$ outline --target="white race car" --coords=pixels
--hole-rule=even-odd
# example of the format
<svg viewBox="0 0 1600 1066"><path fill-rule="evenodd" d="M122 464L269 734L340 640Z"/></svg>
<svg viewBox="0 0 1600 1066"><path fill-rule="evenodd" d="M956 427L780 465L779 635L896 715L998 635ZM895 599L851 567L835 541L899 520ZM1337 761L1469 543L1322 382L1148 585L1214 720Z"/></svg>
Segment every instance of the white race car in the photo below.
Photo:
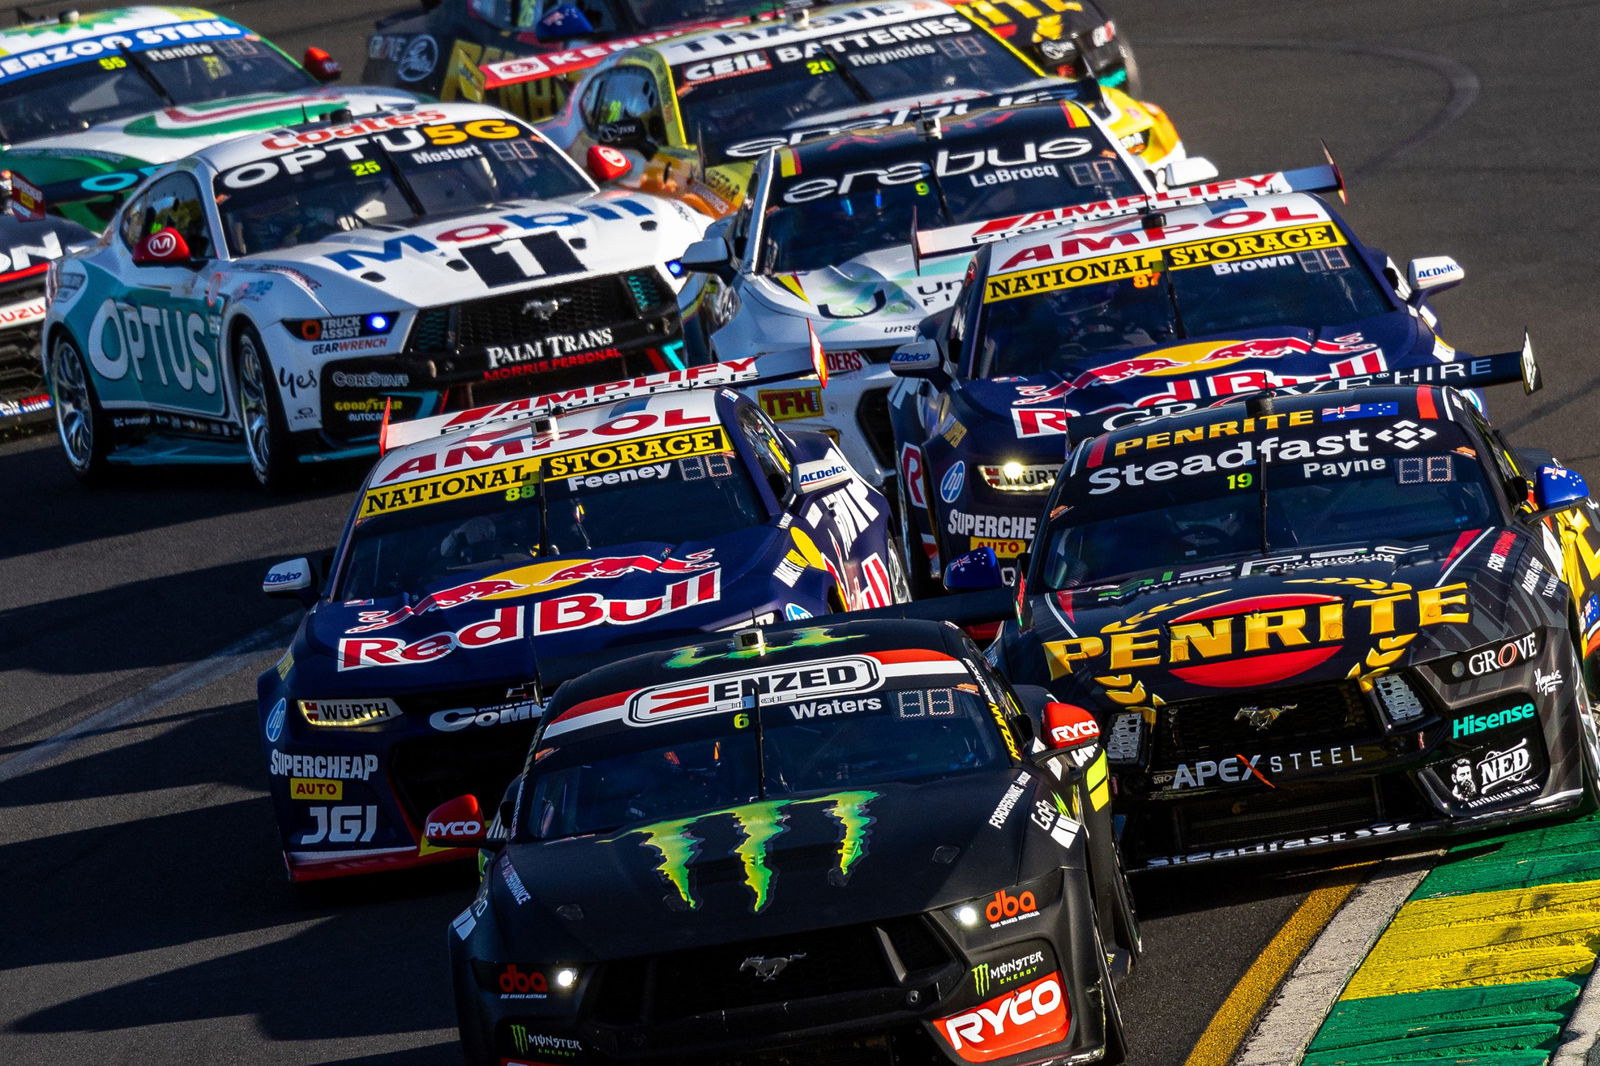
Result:
<svg viewBox="0 0 1600 1066"><path fill-rule="evenodd" d="M685 365L683 317L695 307L703 282L685 279L676 257L703 232L704 217L675 202L630 192L599 192L589 177L530 127L491 107L452 104L406 108L259 133L209 148L158 172L124 206L99 244L61 259L49 275L52 299L43 338L46 372L67 457L80 477L93 478L110 462L248 462L263 485L281 485L303 461L374 452L382 422Z"/></svg>
<svg viewBox="0 0 1600 1066"><path fill-rule="evenodd" d="M805 344L814 330L835 376L826 394L806 384L750 390L771 417L803 429L833 431L854 465L880 484L896 467L887 407L890 355L914 335L922 319L949 306L989 220L1037 213L1047 223L1052 209L1154 191L1154 178L1087 107L1060 99L1019 106L984 108L985 100L930 109L910 122L904 113L835 136L773 151L758 165L748 206L722 235L717 228L685 256L686 264L721 275L726 290L716 298L725 324L713 334L713 347L725 357L758 354ZM1172 165L1171 173L1189 181L1216 173L1206 160L1194 157ZM913 230L940 253L919 257L913 246Z"/></svg>

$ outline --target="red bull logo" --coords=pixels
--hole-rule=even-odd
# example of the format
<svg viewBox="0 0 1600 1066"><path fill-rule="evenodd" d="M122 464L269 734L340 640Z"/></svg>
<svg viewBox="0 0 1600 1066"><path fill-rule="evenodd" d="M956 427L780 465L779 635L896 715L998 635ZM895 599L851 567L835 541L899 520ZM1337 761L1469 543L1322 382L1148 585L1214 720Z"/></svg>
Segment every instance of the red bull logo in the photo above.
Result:
<svg viewBox="0 0 1600 1066"><path fill-rule="evenodd" d="M1336 356L1348 356L1377 350L1378 346L1363 340L1360 333L1330 340L1307 341L1296 337L1266 338L1237 342L1214 350L1200 362L1215 362L1226 359L1266 359L1305 354Z"/></svg>
<svg viewBox="0 0 1600 1066"><path fill-rule="evenodd" d="M615 579L635 572L668 575L689 573L710 569L718 564L711 558L715 549L707 549L678 558L659 558L641 555L617 557L606 557L581 561L560 569L536 582L534 586L540 586L588 580Z"/></svg>
<svg viewBox="0 0 1600 1066"><path fill-rule="evenodd" d="M389 627L411 618L436 610L446 610L490 596L522 590L529 587L510 580L493 578L473 581L429 594L413 604L386 611L359 611L359 625L346 630L350 634L369 632Z"/></svg>
<svg viewBox="0 0 1600 1066"><path fill-rule="evenodd" d="M1099 384L1114 384L1144 375L1213 361L1209 355L1189 363L1162 356L1147 356L1114 362L1087 371L1062 387L1067 390L1079 389Z"/></svg>
<svg viewBox="0 0 1600 1066"><path fill-rule="evenodd" d="M1096 385L1114 384L1147 375L1161 375L1209 366L1225 365L1245 360L1266 360L1305 355L1347 359L1379 351L1379 346L1364 340L1361 334L1357 333L1329 340L1308 340L1297 337L1261 338L1235 342L1207 350L1191 346L1181 354L1170 351L1122 360L1088 370L1070 382L1056 387L1055 395ZM1051 397L1041 395L1037 398L1019 402L1037 403Z"/></svg>

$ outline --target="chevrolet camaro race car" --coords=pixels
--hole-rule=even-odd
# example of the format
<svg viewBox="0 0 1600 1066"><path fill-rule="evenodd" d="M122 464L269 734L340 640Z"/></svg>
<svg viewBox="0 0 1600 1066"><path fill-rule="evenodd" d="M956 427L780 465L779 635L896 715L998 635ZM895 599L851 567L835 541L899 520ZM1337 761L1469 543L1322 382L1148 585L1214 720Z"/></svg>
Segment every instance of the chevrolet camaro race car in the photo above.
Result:
<svg viewBox="0 0 1600 1066"><path fill-rule="evenodd" d="M365 481L325 579L303 558L273 568L263 590L297 597L310 608L286 656L261 676L258 693L267 767L288 870L298 880L408 866L461 854L420 847L423 820L430 808L466 789L500 789L516 772L539 709L540 687L560 678L562 658L647 640L899 602L910 598L888 528L888 505L823 436L777 431L751 400L714 386L755 376L747 359L389 426L387 451Z"/></svg>
<svg viewBox="0 0 1600 1066"><path fill-rule="evenodd" d="M1113 981L1138 952L1138 930L1110 831L1108 779L1094 721L1085 714L1012 691L953 625L924 621L847 621L822 626L746 631L711 643L628 658L563 685L546 709L534 747L490 831L476 797L464 796L433 811L427 831L437 844L488 848L481 890L448 932L461 1035L469 1064L824 1062L1014 1063L1122 1062L1125 1048Z"/></svg>
<svg viewBox="0 0 1600 1066"><path fill-rule="evenodd" d="M853 464L883 480L896 466L887 414L890 357L926 316L950 306L974 245L920 259L913 244L913 228L968 235L986 220L1156 191L1143 165L1122 151L1090 109L1065 99L1011 107L970 111L952 118L846 133L771 152L758 163L748 205L733 217L727 236L709 236L683 257L689 269L708 269L720 276L719 319L728 319L712 334L712 349L744 355L801 346L813 332L830 356L830 368L838 374L825 399L817 389L762 390L758 395L769 416L808 429L835 427ZM1177 165L1199 178L1214 175L1205 161L1194 156Z"/></svg>
<svg viewBox="0 0 1600 1066"><path fill-rule="evenodd" d="M1062 86L1001 38L938 0L887 0L883 3L842 5L799 11L789 19L684 35L609 57L583 78L558 116L542 128L577 159L597 145L617 151L617 184L673 195L716 217L732 212L743 200L755 161L771 149L851 129L903 124L909 112L1003 93L1020 103ZM1150 168L1183 158L1183 147L1171 122L1162 110L1086 79L1074 84L1084 103L1097 108L1114 134ZM561 68L512 61L486 68L489 85L553 76Z"/></svg>
<svg viewBox="0 0 1600 1066"><path fill-rule="evenodd" d="M1265 396L1157 419L1090 439L1076 448L1049 498L1026 578L1023 623L1008 621L990 655L1014 681L1038 683L1099 719L1114 773L1122 850L1133 870L1484 828L1595 805L1600 753L1591 702L1600 625L1600 516L1581 478L1542 453L1514 450L1459 391L1431 386L1363 388L1336 395Z"/></svg>
<svg viewBox="0 0 1600 1066"><path fill-rule="evenodd" d="M497 109L452 103L284 128L208 148L158 173L122 210L105 241L58 261L45 331L46 366L67 458L80 477L94 478L111 462L248 462L258 480L270 486L292 480L298 462L373 453L384 417L403 418L685 365L683 315L696 305L701 282L684 278L675 258L703 232L704 218L676 202L634 193L598 192L588 177L532 129Z"/></svg>
<svg viewBox="0 0 1600 1066"><path fill-rule="evenodd" d="M1066 454L1068 421L1082 417L1103 429L1279 384L1358 376L1469 359L1440 337L1428 297L1462 281L1464 271L1447 256L1413 260L1404 273L1387 256L1361 242L1323 199L1293 189L1340 187L1332 165L1224 181L1165 193L1116 214L1116 205L1093 205L978 227L986 239L950 312L925 328L934 337L907 345L894 355L890 370L904 378L890 393L890 415L903 466L915 465L923 476L907 479L905 533L931 578L956 555L987 544L1005 558L1017 556L1034 533L1040 502ZM1097 220L1050 226L1078 214Z"/></svg>

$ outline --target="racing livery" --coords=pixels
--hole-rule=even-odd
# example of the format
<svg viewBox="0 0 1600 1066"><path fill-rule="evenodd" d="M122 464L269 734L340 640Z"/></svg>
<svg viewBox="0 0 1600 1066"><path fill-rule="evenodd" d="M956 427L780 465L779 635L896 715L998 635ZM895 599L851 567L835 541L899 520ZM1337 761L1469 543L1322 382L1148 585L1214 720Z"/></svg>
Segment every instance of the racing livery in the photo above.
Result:
<svg viewBox="0 0 1600 1066"><path fill-rule="evenodd" d="M751 400L712 385L754 377L748 360L579 389L388 427L386 452L365 481L324 581L304 558L274 567L262 587L308 604L305 620L280 665L260 676L259 705L272 795L290 875L298 880L414 865L451 856L420 844L424 815L465 788L501 787L515 772L539 709L540 688L560 679L563 657L739 625L886 605L908 599L902 567L890 544L887 503L822 436L779 433Z"/></svg>
<svg viewBox="0 0 1600 1066"><path fill-rule="evenodd" d="M902 465L921 477L907 477L907 534L934 578L954 556L983 545L1014 558L1032 537L1041 499L1067 451L1068 423L1079 419L1103 429L1277 385L1371 375L1471 360L1442 339L1428 297L1461 281L1463 270L1447 256L1413 260L1404 273L1380 251L1362 244L1324 200L1296 189L1340 187L1332 165L1223 181L1130 200L1138 210L1094 204L985 223L956 238L983 242L949 313L927 324L932 337L896 352L890 369L905 378L890 392L890 414ZM918 246L934 251L946 237L928 234Z"/></svg>
<svg viewBox="0 0 1600 1066"><path fill-rule="evenodd" d="M955 4L959 10L974 21L987 26L1029 55L1037 65L1053 75L1075 80L1093 76L1105 87L1122 89L1133 96L1139 93L1138 65L1125 35L1093 0L989 0Z"/></svg>
<svg viewBox="0 0 1600 1066"><path fill-rule="evenodd" d="M603 192L535 131L497 109L451 103L294 126L208 148L159 172L122 210L105 241L59 261L45 329L46 362L67 457L80 477L96 477L109 462L248 462L257 479L271 487L293 479L297 462L372 453L383 419L425 416L441 410L685 365L683 317L695 309L701 284L684 279L676 258L703 230L704 218L674 202L635 193Z"/></svg>
<svg viewBox="0 0 1600 1066"><path fill-rule="evenodd" d="M1068 83L1049 77L1010 44L939 0L888 0L884 3L839 5L794 13L790 19L687 34L607 57L578 83L563 110L546 126L551 139L580 159L595 145L616 150L616 183L675 196L716 217L734 211L744 199L754 162L769 150L842 131L903 124L912 109L948 115L964 110L963 101L1005 93L1007 103L1029 101L1069 83L1086 104L1102 108L1109 128L1151 169L1184 157L1182 144L1165 112L1090 80ZM552 76L543 64L514 61L485 69L489 86Z"/></svg>
<svg viewBox="0 0 1600 1066"><path fill-rule="evenodd" d="M690 1061L1122 1062L1124 1047L1113 982L1138 952L1137 925L1110 833L1107 768L1092 718L1015 692L987 668L976 648L949 623L845 620L835 624L748 631L703 645L634 656L565 684L546 709L534 747L493 823L472 794L440 806L428 819L431 840L487 849L480 893L448 931L466 1061L490 1065L552 1058L571 1063Z"/></svg>
<svg viewBox="0 0 1600 1066"><path fill-rule="evenodd" d="M1058 208L1072 199L1084 204L1154 190L1143 167L1122 151L1090 110L1072 101L1060 100L1001 109L976 110L954 118L849 133L776 150L757 165L749 206L735 215L727 244L708 236L712 262L702 264L686 253L686 266L720 272L726 288L722 313L728 320L712 335L712 347L731 353L756 354L806 343L810 332L817 336L838 376L827 396L763 389L758 395L769 415L807 429L834 427L854 465L881 480L896 469L888 420L889 358L896 346L910 338L923 318L948 306L963 276L971 252L920 258L912 243L913 228L966 230L993 216Z"/></svg>
<svg viewBox="0 0 1600 1066"><path fill-rule="evenodd" d="M1590 699L1600 627L1600 515L1581 478L1542 453L1514 450L1461 393L1449 388L1390 386L1326 395L1264 397L1156 419L1093 438L1076 447L1048 501L1026 578L1023 621L1007 621L990 655L1013 680L1048 684L1060 699L1091 712L1105 731L1129 868L1151 868L1480 828L1594 805L1600 752Z"/></svg>
<svg viewBox="0 0 1600 1066"><path fill-rule="evenodd" d="M45 316L45 272L51 262L61 257L69 246L93 239L93 234L73 221L53 216L35 220L22 220L0 211L0 433L50 418L50 397L45 388L38 352L40 329Z"/></svg>

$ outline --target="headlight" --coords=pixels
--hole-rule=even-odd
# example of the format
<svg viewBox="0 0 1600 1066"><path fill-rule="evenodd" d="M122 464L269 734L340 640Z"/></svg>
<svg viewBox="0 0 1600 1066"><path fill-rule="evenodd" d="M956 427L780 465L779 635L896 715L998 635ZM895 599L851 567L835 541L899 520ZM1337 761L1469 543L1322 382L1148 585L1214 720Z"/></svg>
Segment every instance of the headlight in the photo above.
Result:
<svg viewBox="0 0 1600 1066"><path fill-rule="evenodd" d="M1057 902L1060 891L1060 878L1056 875L1049 875L1036 881L1021 885L1006 887L982 897L943 908L943 913L964 932L979 934L989 931L1026 932L1035 928L1031 923L1040 917L1047 908ZM1019 810L1012 817L1023 817L1024 813Z"/></svg>
<svg viewBox="0 0 1600 1066"><path fill-rule="evenodd" d="M298 339L309 342L345 340L365 336L375 336L386 335L392 331L397 316L395 312L372 312L367 314L320 318L283 320L284 327Z"/></svg>
<svg viewBox="0 0 1600 1066"><path fill-rule="evenodd" d="M477 960L472 964L480 987L499 994L505 1000L541 1000L550 996L570 992L578 982L580 971L571 966L506 963Z"/></svg>
<svg viewBox="0 0 1600 1066"><path fill-rule="evenodd" d="M1049 464L1026 464L1013 460L994 465L984 465L980 467L983 478L990 488L1002 492L1047 492L1054 486L1059 465Z"/></svg>
<svg viewBox="0 0 1600 1066"><path fill-rule="evenodd" d="M399 717L402 713L394 701L386 698L369 699L299 700L298 706L303 718L309 725L324 727L346 727L371 725Z"/></svg>

